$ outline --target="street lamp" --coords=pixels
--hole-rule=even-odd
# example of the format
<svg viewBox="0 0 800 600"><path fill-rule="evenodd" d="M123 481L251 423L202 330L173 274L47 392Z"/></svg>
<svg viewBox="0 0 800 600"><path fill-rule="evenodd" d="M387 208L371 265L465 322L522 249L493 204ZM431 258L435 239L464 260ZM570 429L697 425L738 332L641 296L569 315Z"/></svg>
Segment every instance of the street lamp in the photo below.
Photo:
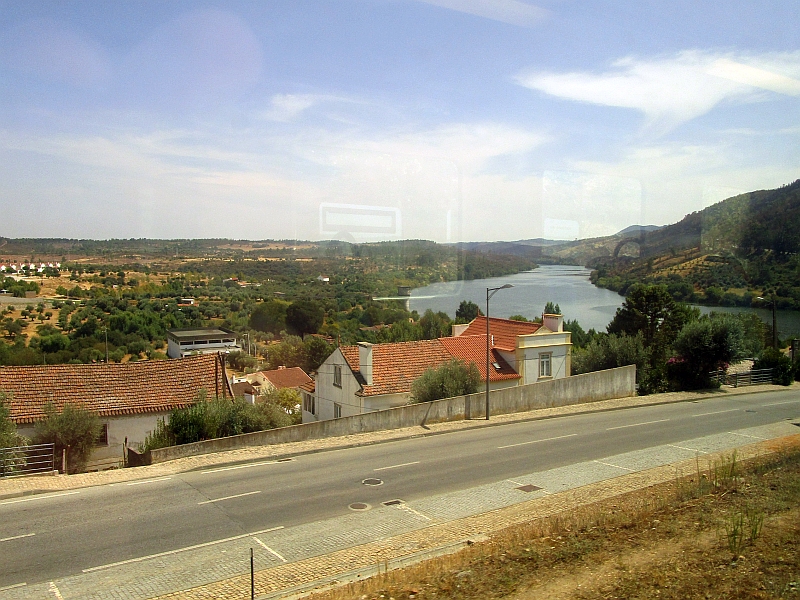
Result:
<svg viewBox="0 0 800 600"><path fill-rule="evenodd" d="M775 294L773 293L771 301L772 305L772 344L773 348L778 348L777 333L776 308ZM768 301L767 298L758 296L757 299L765 301Z"/></svg>
<svg viewBox="0 0 800 600"><path fill-rule="evenodd" d="M514 287L512 284L506 284L502 286L493 288L487 288L486 303L486 372L485 395L485 416L486 420L490 420L489 382L490 370L490 333L489 310L489 300L497 291Z"/></svg>

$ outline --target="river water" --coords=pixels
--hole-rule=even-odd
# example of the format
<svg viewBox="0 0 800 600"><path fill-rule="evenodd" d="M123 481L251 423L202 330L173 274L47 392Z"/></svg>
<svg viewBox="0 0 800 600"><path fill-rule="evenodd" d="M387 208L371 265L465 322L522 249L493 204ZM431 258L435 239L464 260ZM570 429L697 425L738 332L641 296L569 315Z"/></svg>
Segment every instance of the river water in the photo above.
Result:
<svg viewBox="0 0 800 600"><path fill-rule="evenodd" d="M603 331L625 299L615 292L595 287L589 280L590 270L580 266L544 265L534 270L504 277L432 284L412 291L409 306L421 314L428 309L445 312L453 319L461 300L474 301L484 313L486 309L486 288L512 284L513 288L500 290L490 300L490 315L505 318L514 315L522 315L529 319L540 317L548 300L558 304L565 319L578 321L585 331L593 328L598 331ZM777 311L779 337L800 337L800 311ZM771 310L699 306L701 312L756 312L762 320L771 324Z"/></svg>

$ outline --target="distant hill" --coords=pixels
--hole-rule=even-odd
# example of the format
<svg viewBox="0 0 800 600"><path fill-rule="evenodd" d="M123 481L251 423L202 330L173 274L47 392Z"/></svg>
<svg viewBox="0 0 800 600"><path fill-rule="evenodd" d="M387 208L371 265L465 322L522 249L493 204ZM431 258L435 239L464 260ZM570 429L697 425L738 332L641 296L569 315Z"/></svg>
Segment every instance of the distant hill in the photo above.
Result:
<svg viewBox="0 0 800 600"><path fill-rule="evenodd" d="M616 233L615 235L620 236L624 236L639 235L642 233L648 233L659 229L663 226L647 225L632 225Z"/></svg>

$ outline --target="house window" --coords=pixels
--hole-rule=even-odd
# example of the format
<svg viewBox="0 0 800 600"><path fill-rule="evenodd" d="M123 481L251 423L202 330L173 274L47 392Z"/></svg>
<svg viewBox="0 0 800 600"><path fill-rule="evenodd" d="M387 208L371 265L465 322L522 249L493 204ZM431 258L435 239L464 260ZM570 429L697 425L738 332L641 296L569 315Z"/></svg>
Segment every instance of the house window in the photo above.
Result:
<svg viewBox="0 0 800 600"><path fill-rule="evenodd" d="M96 439L94 445L97 446L108 446L108 424L104 423L101 430Z"/></svg>
<svg viewBox="0 0 800 600"><path fill-rule="evenodd" d="M337 387L342 387L342 370L340 365L334 365L334 374L333 385Z"/></svg>
<svg viewBox="0 0 800 600"><path fill-rule="evenodd" d="M312 414L315 414L315 397L311 395L305 394L303 396L303 410Z"/></svg>
<svg viewBox="0 0 800 600"><path fill-rule="evenodd" d="M550 352L545 354L539 354L540 364L540 370L539 377L552 377L552 355Z"/></svg>
<svg viewBox="0 0 800 600"><path fill-rule="evenodd" d="M340 404L336 403L334 403L334 418L341 418L342 414L342 408Z"/></svg>

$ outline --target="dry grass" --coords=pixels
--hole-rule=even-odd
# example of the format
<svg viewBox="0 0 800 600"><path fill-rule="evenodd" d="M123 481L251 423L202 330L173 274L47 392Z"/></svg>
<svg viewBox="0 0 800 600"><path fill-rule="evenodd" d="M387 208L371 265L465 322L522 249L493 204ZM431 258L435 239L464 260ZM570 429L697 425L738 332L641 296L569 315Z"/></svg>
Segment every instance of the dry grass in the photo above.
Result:
<svg viewBox="0 0 800 600"><path fill-rule="evenodd" d="M715 463L703 464L698 459L696 475L591 505L572 513L535 521L495 534L486 542L477 543L458 552L312 596L314 600L387 599L512 598L519 600L558 598L598 599L603 598L800 598L800 447L794 446L781 452L741 464L735 453Z"/></svg>

